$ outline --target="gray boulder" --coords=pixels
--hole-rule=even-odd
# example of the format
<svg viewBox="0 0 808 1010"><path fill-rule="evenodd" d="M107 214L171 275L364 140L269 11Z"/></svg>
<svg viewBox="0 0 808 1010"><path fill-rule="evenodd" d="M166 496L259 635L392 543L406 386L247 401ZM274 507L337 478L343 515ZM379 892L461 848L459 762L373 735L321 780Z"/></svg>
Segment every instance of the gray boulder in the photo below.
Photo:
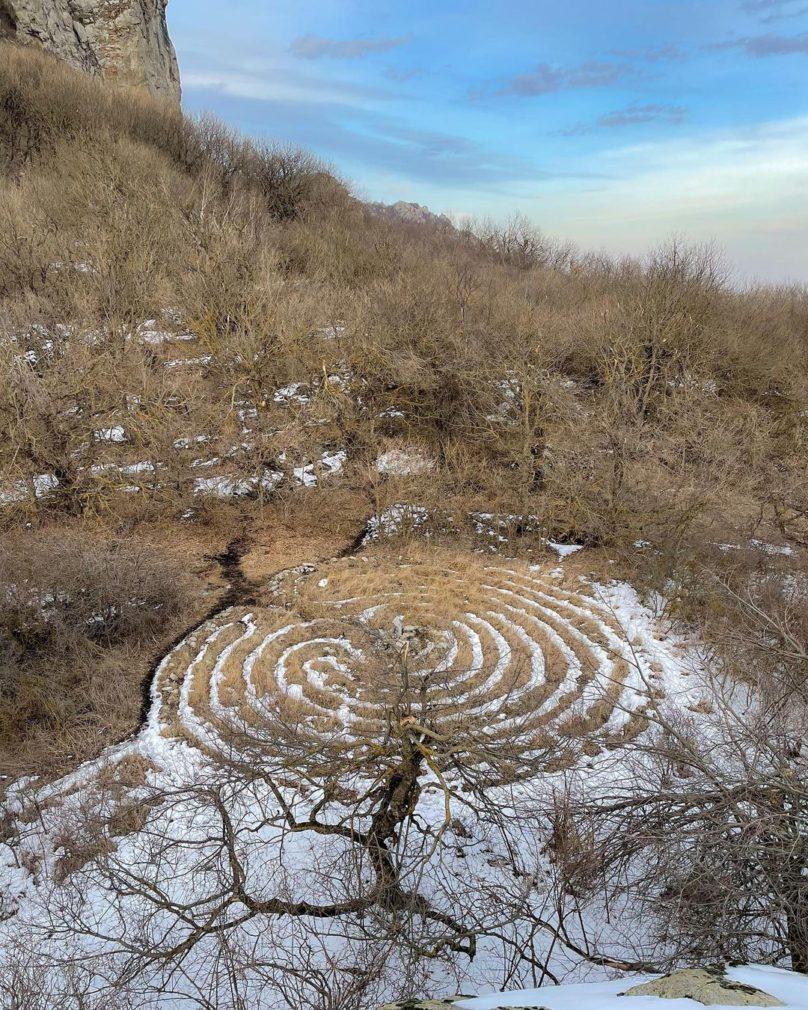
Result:
<svg viewBox="0 0 808 1010"><path fill-rule="evenodd" d="M653 981L632 987L623 995L630 996L652 996L665 999L689 998L706 1005L756 1006L760 1007L783 1006L782 1002L769 994L752 986L746 985L727 978L721 966L704 968L678 970Z"/></svg>

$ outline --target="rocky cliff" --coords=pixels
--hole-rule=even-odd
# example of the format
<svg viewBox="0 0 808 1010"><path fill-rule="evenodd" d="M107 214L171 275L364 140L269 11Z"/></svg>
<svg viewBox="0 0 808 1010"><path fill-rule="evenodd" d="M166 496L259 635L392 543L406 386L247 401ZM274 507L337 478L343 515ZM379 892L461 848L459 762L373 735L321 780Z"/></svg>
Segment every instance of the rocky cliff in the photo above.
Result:
<svg viewBox="0 0 808 1010"><path fill-rule="evenodd" d="M22 43L38 44L75 67L120 85L144 88L156 96L180 101L180 83L176 55L168 33L165 10L168 0L0 0L0 36L13 38Z"/></svg>
<svg viewBox="0 0 808 1010"><path fill-rule="evenodd" d="M375 202L367 204L372 212L379 216L392 221L402 221L414 224L431 224L443 227L452 227L452 222L446 215L433 213L427 207L411 202L399 201L392 204Z"/></svg>

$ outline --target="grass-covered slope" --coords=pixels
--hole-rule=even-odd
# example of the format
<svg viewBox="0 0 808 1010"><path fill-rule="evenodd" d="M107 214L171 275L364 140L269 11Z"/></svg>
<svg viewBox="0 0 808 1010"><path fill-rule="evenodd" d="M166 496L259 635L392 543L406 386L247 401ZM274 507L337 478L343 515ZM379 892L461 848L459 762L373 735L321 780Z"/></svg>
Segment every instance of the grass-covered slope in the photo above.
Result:
<svg viewBox="0 0 808 1010"><path fill-rule="evenodd" d="M480 235L381 220L349 197L343 185L304 155L240 140L215 121L192 122L171 108L110 92L48 59L4 45L0 71L0 317L4 382L0 402L7 523L55 510L74 513L181 514L203 491L192 466L202 440L243 494L265 498L275 490L266 476L320 459L326 451L349 451L342 478L384 498L371 465L388 443L414 443L437 460L437 469L409 482L409 497L537 515L544 530L588 543L670 542L709 532L725 538L765 523L788 536L805 524L805 492L800 461L808 316L805 293L797 289L731 290L711 252L669 247L642 264L579 256L518 228L479 230ZM121 484L143 489L135 500Z"/></svg>
<svg viewBox="0 0 808 1010"><path fill-rule="evenodd" d="M579 254L519 224L462 230L380 216L353 198L346 186L308 155L241 139L213 120L191 121L173 107L112 91L40 54L3 43L0 64L0 522L0 591L3 595L0 749L9 774L73 760L137 725L141 682L167 642L213 607L223 579L216 560L232 541L258 543L277 569L284 566L283 535L350 543L370 519L372 534L430 534L509 553L542 552L547 539L590 546L648 587L664 589L681 614L723 622L739 601L724 594L716 607L712 571L746 593L749 572L766 569L753 591L772 600L785 639L794 632L793 581L771 579L773 568L796 569L806 536L805 411L808 298L801 288L735 290L727 281L713 252L671 246L639 262ZM131 600L143 600L149 617L132 616Z"/></svg>

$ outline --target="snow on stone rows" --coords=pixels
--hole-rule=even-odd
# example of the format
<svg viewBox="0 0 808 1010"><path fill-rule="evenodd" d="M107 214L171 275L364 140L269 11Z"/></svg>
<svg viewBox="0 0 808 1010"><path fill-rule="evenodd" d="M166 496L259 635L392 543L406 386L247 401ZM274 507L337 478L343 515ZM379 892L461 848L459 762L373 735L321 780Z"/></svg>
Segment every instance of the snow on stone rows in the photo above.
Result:
<svg viewBox="0 0 808 1010"><path fill-rule="evenodd" d="M200 627L161 667L156 684L156 722L166 734L190 741L212 756L230 754L240 740L247 750L273 740L272 726L290 725L324 747L370 746L384 735L392 711L402 709L402 698L437 733L453 734L468 726L491 741L537 753L556 741L555 758L576 740L591 754L618 746L644 730L651 697L664 694L663 673L670 662L648 621L625 629L611 604L584 585L574 590L561 588L550 575L516 562L494 566L471 560L463 571L448 569L438 562L372 563L343 558L306 574L293 574L286 587L287 606L227 610ZM404 656L408 682L402 686L400 661Z"/></svg>

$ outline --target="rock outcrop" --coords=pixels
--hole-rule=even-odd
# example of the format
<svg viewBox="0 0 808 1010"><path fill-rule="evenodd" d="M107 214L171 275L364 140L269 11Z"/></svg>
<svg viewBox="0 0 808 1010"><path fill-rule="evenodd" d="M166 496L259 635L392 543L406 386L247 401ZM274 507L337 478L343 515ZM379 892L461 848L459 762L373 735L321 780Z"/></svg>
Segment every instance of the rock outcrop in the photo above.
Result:
<svg viewBox="0 0 808 1010"><path fill-rule="evenodd" d="M692 969L682 969L663 976L653 981L635 986L627 990L625 996L654 996L665 999L676 999L689 998L708 1006L737 1006L766 1007L783 1006L782 1001L759 989L729 979L720 967Z"/></svg>
<svg viewBox="0 0 808 1010"><path fill-rule="evenodd" d="M153 95L179 102L180 82L176 55L168 33L166 18L167 0L0 0L0 35L22 43L39 45L74 67L119 85L146 89Z"/></svg>
<svg viewBox="0 0 808 1010"><path fill-rule="evenodd" d="M446 215L433 213L427 207L411 202L399 201L392 204L373 202L367 205L373 213L388 220L422 225L424 224L437 225L444 228L452 228L452 222Z"/></svg>

